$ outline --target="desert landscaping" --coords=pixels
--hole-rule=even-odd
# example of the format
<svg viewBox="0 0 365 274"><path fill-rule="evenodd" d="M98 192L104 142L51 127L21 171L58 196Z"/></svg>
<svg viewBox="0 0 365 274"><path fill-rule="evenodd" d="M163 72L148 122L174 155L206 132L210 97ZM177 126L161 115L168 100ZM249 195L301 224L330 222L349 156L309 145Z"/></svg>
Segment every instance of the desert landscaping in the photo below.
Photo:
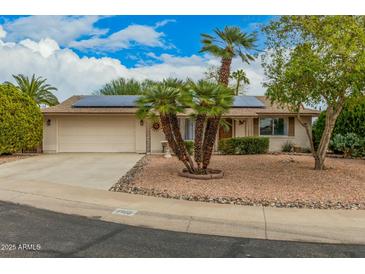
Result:
<svg viewBox="0 0 365 274"><path fill-rule="evenodd" d="M162 156L147 156L141 160L133 170L119 181L112 189L113 190L161 197L211 202L247 205L256 205L284 207L326 208L343 209L365 209L365 160L334 158L328 158L326 162L327 170L319 171L313 169L314 160L312 156L278 155L268 154L266 155L236 155L232 156L222 155L214 155L211 162L211 168L221 168L224 172L224 179L208 180L199 180L180 177L178 173L184 166L175 158L166 159Z"/></svg>

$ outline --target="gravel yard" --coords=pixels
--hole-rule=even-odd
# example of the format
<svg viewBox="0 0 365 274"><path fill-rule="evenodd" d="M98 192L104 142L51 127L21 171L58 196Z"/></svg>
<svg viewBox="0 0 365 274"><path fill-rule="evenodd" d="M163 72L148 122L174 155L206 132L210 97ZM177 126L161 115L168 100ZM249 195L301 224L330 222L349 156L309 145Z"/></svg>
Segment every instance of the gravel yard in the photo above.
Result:
<svg viewBox="0 0 365 274"><path fill-rule="evenodd" d="M176 175L184 166L175 158L166 159L161 156L146 156L128 177L123 178L111 190L171 198L223 203L285 207L330 208L365 209L365 160L326 158L326 164L328 169L323 171L313 171L314 159L310 156L272 155L253 155L231 156L215 155L212 159L210 167L224 170L225 174L223 179L207 180L200 180L185 178Z"/></svg>
<svg viewBox="0 0 365 274"><path fill-rule="evenodd" d="M34 156L33 154L25 155L19 154L16 154L12 155L0 155L0 165L5 163L14 161L23 159Z"/></svg>

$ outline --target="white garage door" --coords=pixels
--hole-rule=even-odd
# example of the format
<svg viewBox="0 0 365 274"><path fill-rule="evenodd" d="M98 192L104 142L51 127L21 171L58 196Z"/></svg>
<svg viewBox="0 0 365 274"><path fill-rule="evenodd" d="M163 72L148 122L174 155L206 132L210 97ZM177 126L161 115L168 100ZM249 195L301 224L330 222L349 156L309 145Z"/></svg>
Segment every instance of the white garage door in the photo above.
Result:
<svg viewBox="0 0 365 274"><path fill-rule="evenodd" d="M75 116L69 116L67 117L63 117L58 120L58 148L59 152L135 152L135 117L103 116L85 116L81 117Z"/></svg>

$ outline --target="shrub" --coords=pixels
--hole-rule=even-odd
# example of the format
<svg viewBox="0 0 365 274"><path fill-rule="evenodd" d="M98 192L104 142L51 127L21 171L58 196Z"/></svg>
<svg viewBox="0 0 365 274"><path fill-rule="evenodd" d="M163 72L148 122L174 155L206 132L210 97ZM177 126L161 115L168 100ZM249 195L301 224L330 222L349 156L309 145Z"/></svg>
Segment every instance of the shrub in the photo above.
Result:
<svg viewBox="0 0 365 274"><path fill-rule="evenodd" d="M42 137L42 115L40 109L32 99L27 95L22 93L13 86L5 84L0 84L0 154L17 152L23 149L30 149L35 147L40 144Z"/></svg>
<svg viewBox="0 0 365 274"><path fill-rule="evenodd" d="M361 138L361 137L354 133L347 133L346 135L336 134L331 141L331 145L334 149L343 153L345 157L349 157L352 156L357 157L364 156L365 154L365 138Z"/></svg>
<svg viewBox="0 0 365 274"><path fill-rule="evenodd" d="M269 146L269 138L265 137L237 137L233 138L229 138L220 140L218 148L221 153L226 154L241 154L239 155L248 154L260 154L267 153Z"/></svg>
<svg viewBox="0 0 365 274"><path fill-rule="evenodd" d="M282 146L282 152L292 152L294 149L294 144L290 141L286 141Z"/></svg>
<svg viewBox="0 0 365 274"><path fill-rule="evenodd" d="M194 154L193 153L194 143L194 141L189 140L185 140L184 142L186 147L189 154L190 155Z"/></svg>
<svg viewBox="0 0 365 274"><path fill-rule="evenodd" d="M337 119L333 133L333 137L337 134L345 135L348 133L354 133L361 137L361 138L365 138L365 96L360 96L362 97L352 98L347 100L344 107L342 111ZM324 129L325 121L325 112L322 112L318 118L313 125L313 139L316 148L319 143ZM335 149L332 146L331 149Z"/></svg>

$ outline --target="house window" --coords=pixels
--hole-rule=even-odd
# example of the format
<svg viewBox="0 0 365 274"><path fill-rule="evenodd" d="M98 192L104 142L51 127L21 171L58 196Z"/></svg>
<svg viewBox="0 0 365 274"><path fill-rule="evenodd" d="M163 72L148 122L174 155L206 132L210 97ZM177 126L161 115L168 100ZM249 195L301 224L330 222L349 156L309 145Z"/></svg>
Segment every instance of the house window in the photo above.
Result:
<svg viewBox="0 0 365 274"><path fill-rule="evenodd" d="M287 119L283 118L275 118L270 117L266 118L260 118L260 135L274 136L287 135L288 130L287 132L288 126Z"/></svg>
<svg viewBox="0 0 365 274"><path fill-rule="evenodd" d="M185 140L193 140L195 135L195 121L192 119L186 119L185 122Z"/></svg>

